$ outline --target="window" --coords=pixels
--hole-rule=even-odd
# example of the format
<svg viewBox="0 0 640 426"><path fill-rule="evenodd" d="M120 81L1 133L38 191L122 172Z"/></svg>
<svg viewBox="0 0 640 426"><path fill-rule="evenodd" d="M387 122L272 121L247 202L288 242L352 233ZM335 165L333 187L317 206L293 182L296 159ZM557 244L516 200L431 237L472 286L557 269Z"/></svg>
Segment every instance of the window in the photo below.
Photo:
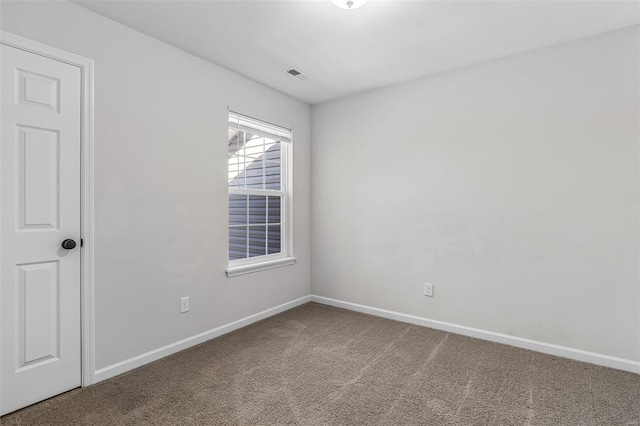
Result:
<svg viewBox="0 0 640 426"><path fill-rule="evenodd" d="M228 149L228 217L229 243L227 276L232 276L294 263L295 258L291 257L291 225L290 212L291 200L290 185L288 181L291 151L291 130L230 111L229 116Z"/></svg>

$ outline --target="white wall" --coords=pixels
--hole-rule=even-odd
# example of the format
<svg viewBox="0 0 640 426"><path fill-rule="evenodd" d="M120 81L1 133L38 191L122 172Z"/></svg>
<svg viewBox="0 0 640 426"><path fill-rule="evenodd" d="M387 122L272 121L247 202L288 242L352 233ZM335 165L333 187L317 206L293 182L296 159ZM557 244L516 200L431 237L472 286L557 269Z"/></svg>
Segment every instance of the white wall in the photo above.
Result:
<svg viewBox="0 0 640 426"><path fill-rule="evenodd" d="M339 299L640 361L639 216L638 27L510 57L313 107L313 294ZM310 293L310 116L306 105L67 2L2 2L0 28L96 60L96 262L97 368L99 369ZM295 128L295 245L297 265L226 279L226 107ZM191 296L191 313L178 315L179 296ZM436 283L435 298L421 296L424 281Z"/></svg>
<svg viewBox="0 0 640 426"><path fill-rule="evenodd" d="M639 214L639 29L634 27L534 51L315 106L312 111L312 294L632 360L640 360ZM423 282L435 282L435 298L423 297Z"/></svg>
<svg viewBox="0 0 640 426"><path fill-rule="evenodd" d="M302 103L70 3L62 2L3 2L1 6L1 29L69 51L95 60L96 326L96 369L102 368L308 294L310 290L310 198L309 194L310 108ZM294 265L229 279L225 275L227 251L226 171L227 107L281 125L295 127L294 156L295 203L294 244L298 262ZM191 296L191 312L179 315L180 296Z"/></svg>

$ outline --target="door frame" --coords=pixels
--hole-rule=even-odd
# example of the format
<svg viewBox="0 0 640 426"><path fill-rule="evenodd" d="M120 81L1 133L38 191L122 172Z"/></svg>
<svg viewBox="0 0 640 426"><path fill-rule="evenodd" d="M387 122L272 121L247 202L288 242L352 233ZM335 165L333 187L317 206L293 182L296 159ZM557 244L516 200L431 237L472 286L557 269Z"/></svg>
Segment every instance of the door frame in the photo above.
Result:
<svg viewBox="0 0 640 426"><path fill-rule="evenodd" d="M80 250L81 259L80 276L81 298L80 302L81 314L81 387L87 387L95 382L95 321L94 317L95 303L95 270L94 255L95 251L94 230L94 79L94 61L90 59L20 36L0 30L0 44L16 48L78 67L81 71L81 117L80 121L81 129L81 191L80 196L81 220L80 237L82 242Z"/></svg>

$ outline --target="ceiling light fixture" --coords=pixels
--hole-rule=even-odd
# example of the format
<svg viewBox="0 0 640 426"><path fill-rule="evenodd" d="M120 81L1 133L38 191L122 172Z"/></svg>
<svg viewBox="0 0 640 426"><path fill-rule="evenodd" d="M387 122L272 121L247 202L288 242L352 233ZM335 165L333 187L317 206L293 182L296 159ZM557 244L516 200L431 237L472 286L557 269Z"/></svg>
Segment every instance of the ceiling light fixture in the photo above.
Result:
<svg viewBox="0 0 640 426"><path fill-rule="evenodd" d="M331 0L332 3L340 8L349 10L358 8L364 5L368 0Z"/></svg>

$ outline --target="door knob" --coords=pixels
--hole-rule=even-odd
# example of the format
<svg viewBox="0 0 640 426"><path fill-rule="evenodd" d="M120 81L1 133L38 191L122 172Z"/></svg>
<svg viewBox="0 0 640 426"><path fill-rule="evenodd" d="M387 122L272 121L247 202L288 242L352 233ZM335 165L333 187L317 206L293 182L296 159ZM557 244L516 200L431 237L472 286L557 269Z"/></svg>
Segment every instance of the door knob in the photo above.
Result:
<svg viewBox="0 0 640 426"><path fill-rule="evenodd" d="M76 243L74 240L70 239L66 239L61 243L62 248L69 250L73 249L76 247Z"/></svg>

